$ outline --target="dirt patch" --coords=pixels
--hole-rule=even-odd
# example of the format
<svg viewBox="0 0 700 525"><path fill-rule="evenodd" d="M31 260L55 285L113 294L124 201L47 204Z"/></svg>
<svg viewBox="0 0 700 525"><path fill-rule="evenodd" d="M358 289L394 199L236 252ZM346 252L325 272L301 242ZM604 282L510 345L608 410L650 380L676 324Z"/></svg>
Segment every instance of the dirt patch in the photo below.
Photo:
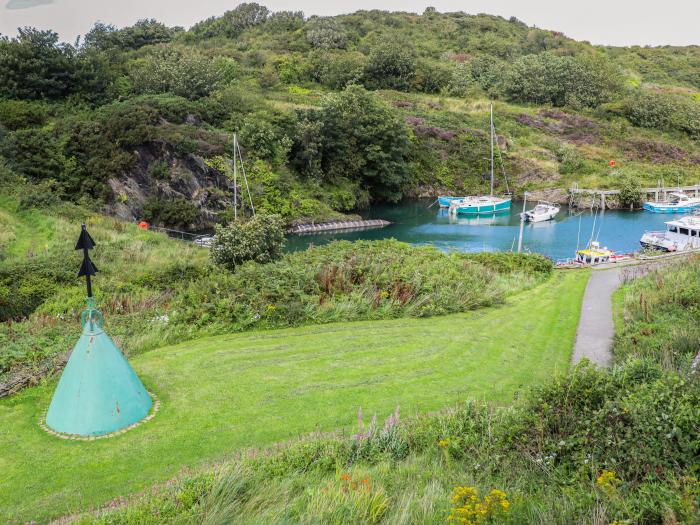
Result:
<svg viewBox="0 0 700 525"><path fill-rule="evenodd" d="M601 143L600 132L600 126L595 120L585 117L579 115L566 113L558 110L545 110L536 115L524 114L517 115L516 119L519 123L531 127L536 128L557 136L566 141L580 145Z"/></svg>
<svg viewBox="0 0 700 525"><path fill-rule="evenodd" d="M425 122L421 117L410 116L405 119L407 124L413 128L417 136L422 137L433 137L448 141L454 138L459 133L456 131L447 129L427 124Z"/></svg>
<svg viewBox="0 0 700 525"><path fill-rule="evenodd" d="M628 159L633 160L658 163L687 162L691 161L690 155L684 150L672 144L666 142L643 138L636 138L625 141L625 155Z"/></svg>
<svg viewBox="0 0 700 525"><path fill-rule="evenodd" d="M509 178L514 178L515 186L521 186L527 184L532 184L545 183L550 186L554 181L561 179L561 174L550 169L535 160L529 158L513 157Z"/></svg>

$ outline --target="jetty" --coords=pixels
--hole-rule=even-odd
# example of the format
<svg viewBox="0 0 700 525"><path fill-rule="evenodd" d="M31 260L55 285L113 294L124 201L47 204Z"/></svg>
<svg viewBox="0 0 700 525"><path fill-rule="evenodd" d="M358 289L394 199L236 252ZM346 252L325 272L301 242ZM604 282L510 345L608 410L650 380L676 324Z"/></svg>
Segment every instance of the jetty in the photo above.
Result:
<svg viewBox="0 0 700 525"><path fill-rule="evenodd" d="M577 208L581 198L587 197L592 199L592 203L597 203L602 210L606 210L606 201L608 196L620 194L620 190L614 189L609 190L593 189L581 189L575 182L569 190L569 207L573 208ZM671 187L660 186L652 188L641 188L640 190L645 196L647 200L657 202L667 200L669 193L676 192L680 192L697 197L700 197L700 184L695 185Z"/></svg>
<svg viewBox="0 0 700 525"><path fill-rule="evenodd" d="M319 233L344 230L348 230L372 228L382 228L392 224L388 221L379 219L372 219L368 220L338 221L320 223L313 223L297 225L287 230L288 234L302 234Z"/></svg>

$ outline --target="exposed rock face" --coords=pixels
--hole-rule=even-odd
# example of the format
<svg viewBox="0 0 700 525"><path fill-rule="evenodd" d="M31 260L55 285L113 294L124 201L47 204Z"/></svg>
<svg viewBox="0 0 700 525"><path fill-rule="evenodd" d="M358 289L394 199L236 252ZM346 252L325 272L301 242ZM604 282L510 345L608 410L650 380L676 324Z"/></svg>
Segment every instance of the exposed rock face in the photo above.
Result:
<svg viewBox="0 0 700 525"><path fill-rule="evenodd" d="M199 217L191 224L187 225L188 229L199 230L209 228L218 221L217 214L230 206L233 184L221 172L206 165L204 159L193 154L183 154L176 151L171 145L164 143L148 143L137 148L135 152L137 159L135 165L128 171L108 181L114 194L114 201L106 207L106 212L129 221L136 221L144 218L144 207L147 201L154 198L165 201L183 199L193 204L199 211Z"/></svg>

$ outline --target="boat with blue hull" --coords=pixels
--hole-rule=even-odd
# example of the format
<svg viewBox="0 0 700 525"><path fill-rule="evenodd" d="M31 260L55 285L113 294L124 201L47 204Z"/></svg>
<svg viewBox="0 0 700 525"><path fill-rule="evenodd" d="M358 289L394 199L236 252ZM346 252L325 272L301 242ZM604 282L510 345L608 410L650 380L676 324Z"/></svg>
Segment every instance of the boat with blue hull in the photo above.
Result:
<svg viewBox="0 0 700 525"><path fill-rule="evenodd" d="M443 196L439 196L437 200L438 200L438 203L441 208L449 208L452 202L466 199L469 197L463 196L465 197Z"/></svg>
<svg viewBox="0 0 700 525"><path fill-rule="evenodd" d="M669 200L662 202L646 202L643 204L643 208L648 211L655 213L690 213L700 208L700 197L691 197L681 192L675 192L670 194Z"/></svg>
<svg viewBox="0 0 700 525"><path fill-rule="evenodd" d="M449 209L449 213L453 215L490 214L510 210L512 202L511 196L494 196L494 148L495 128L493 118L493 103L490 108L490 195L486 196L470 196L461 198L444 196L437 198L442 207L443 202L447 204ZM500 148L498 152L500 157Z"/></svg>
<svg viewBox="0 0 700 525"><path fill-rule="evenodd" d="M450 211L453 214L485 214L506 211L510 210L512 201L510 197L485 196L480 197L470 197L460 200L451 202Z"/></svg>

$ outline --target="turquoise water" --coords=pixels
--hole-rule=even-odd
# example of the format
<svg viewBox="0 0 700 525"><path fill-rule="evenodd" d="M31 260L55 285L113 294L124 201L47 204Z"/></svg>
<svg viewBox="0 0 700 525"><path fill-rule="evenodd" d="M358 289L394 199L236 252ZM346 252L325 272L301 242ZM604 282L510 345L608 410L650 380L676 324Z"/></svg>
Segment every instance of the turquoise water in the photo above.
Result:
<svg viewBox="0 0 700 525"><path fill-rule="evenodd" d="M517 248L522 202L514 202L510 213L472 217L450 217L445 210L439 210L436 206L429 208L430 200L405 202L400 204L375 206L363 214L364 218L382 218L394 223L386 228L288 237L288 250L300 250L312 245L321 245L337 239L355 240L392 238L417 245L432 245L444 251L475 252L482 251L506 251ZM525 223L523 237L523 250L541 253L556 260L573 257L577 246L584 247L590 237L595 223L595 235L602 245L621 253L640 250L639 239L646 230L665 230L664 221L670 220L674 216L640 211L629 211L607 210L594 216L590 211L570 211L564 206L555 220L532 224Z"/></svg>

